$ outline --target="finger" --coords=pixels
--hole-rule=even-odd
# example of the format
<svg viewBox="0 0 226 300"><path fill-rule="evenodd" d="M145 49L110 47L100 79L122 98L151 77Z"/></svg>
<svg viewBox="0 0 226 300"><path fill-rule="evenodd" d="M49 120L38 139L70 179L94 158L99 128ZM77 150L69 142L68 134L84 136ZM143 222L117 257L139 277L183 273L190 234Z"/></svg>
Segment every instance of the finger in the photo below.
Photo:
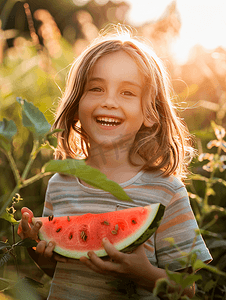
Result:
<svg viewBox="0 0 226 300"><path fill-rule="evenodd" d="M35 252L42 255L44 254L46 247L46 241L41 241L37 244L36 249L36 251Z"/></svg>
<svg viewBox="0 0 226 300"><path fill-rule="evenodd" d="M29 232L31 228L29 224L28 225L29 215L27 212L23 213L22 216L21 223L22 231L25 233Z"/></svg>
<svg viewBox="0 0 226 300"><path fill-rule="evenodd" d="M105 250L111 259L117 262L120 262L123 258L123 256L126 255L118 251L110 242L107 238L104 238L102 241L103 247L104 245Z"/></svg>
<svg viewBox="0 0 226 300"><path fill-rule="evenodd" d="M30 235L36 239L37 239L39 230L41 228L42 224L42 223L41 221L37 221L31 229Z"/></svg>
<svg viewBox="0 0 226 300"><path fill-rule="evenodd" d="M22 218L19 225L17 233L18 233L18 234L21 238L22 239L28 238L29 237L30 229L31 229L29 224L28 223L28 216L26 213L22 215Z"/></svg>
<svg viewBox="0 0 226 300"><path fill-rule="evenodd" d="M32 211L26 207L24 207L21 209L21 213L24 214L25 212L28 213L29 217L28 222L31 223L32 221L32 219L34 216Z"/></svg>
<svg viewBox="0 0 226 300"><path fill-rule="evenodd" d="M89 251L88 253L89 259L90 257L89 264L90 266L91 264L96 268L103 273L112 272L120 272L120 265L116 263L114 263L108 260L109 261L105 261L97 256L93 251Z"/></svg>
<svg viewBox="0 0 226 300"><path fill-rule="evenodd" d="M44 257L48 258L52 258L53 256L53 251L55 247L55 243L51 241L50 241L47 246L44 253Z"/></svg>
<svg viewBox="0 0 226 300"><path fill-rule="evenodd" d="M84 256L80 258L80 261L84 264L89 268L94 271L98 273L103 274L105 273L105 271L99 268L95 265L94 266L93 262L86 257L85 258Z"/></svg>

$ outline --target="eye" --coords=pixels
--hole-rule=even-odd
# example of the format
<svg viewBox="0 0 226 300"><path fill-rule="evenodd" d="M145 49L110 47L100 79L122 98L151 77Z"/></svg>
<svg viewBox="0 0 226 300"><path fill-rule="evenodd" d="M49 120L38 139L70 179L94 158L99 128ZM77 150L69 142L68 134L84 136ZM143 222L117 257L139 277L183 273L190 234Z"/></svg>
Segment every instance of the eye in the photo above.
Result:
<svg viewBox="0 0 226 300"><path fill-rule="evenodd" d="M89 91L96 92L102 92L103 90L103 89L99 87L96 87L89 89Z"/></svg>
<svg viewBox="0 0 226 300"><path fill-rule="evenodd" d="M129 91L123 91L122 94L126 96L136 96L133 92Z"/></svg>

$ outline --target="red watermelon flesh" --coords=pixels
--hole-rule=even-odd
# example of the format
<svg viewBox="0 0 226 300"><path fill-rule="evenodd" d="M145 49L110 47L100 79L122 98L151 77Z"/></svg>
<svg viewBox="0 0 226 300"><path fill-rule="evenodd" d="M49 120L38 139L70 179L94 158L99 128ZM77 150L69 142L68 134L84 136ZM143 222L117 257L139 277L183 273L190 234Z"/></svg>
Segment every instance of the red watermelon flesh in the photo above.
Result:
<svg viewBox="0 0 226 300"><path fill-rule="evenodd" d="M78 216L45 217L37 218L33 218L33 222L40 221L42 222L42 226L39 232L39 236L40 240L51 241L55 241L56 245L54 251L64 256L75 258L79 258L82 256L87 256L88 251L93 250L99 257L108 255L103 248L102 243L102 238L107 237L112 244L119 250L125 249L127 247L132 244L142 236L148 228L150 232L150 225L153 223L156 227L156 217L158 220L163 216L158 213L161 204L153 204L145 207L137 207L111 212L99 214L92 214L90 213Z"/></svg>

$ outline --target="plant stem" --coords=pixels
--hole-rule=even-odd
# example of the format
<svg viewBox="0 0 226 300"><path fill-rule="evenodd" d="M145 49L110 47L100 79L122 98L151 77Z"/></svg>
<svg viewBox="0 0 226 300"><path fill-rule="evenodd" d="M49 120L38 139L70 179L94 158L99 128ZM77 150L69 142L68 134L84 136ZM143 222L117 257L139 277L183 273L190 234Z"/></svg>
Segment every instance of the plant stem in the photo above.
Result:
<svg viewBox="0 0 226 300"><path fill-rule="evenodd" d="M211 300L214 300L215 292L215 290L217 286L217 284L220 278L220 276L218 275L215 286L214 285L211 297Z"/></svg>
<svg viewBox="0 0 226 300"><path fill-rule="evenodd" d="M46 173L40 173L22 182L24 183L21 184L21 188L29 185L40 179L42 179L44 177L53 174L50 172Z"/></svg>
<svg viewBox="0 0 226 300"><path fill-rule="evenodd" d="M13 249L13 253L14 261L15 265L18 278L19 278L19 270L17 261L15 251L15 249ZM13 239L13 245L16 243L15 238L15 228L14 224L11 223L12 227Z"/></svg>
<svg viewBox="0 0 226 300"><path fill-rule="evenodd" d="M11 166L12 171L13 171L16 182L19 183L20 181L20 175L14 159L10 151L8 152L6 152L6 156L7 156Z"/></svg>
<svg viewBox="0 0 226 300"><path fill-rule="evenodd" d="M207 230L207 229L215 224L217 220L215 219L212 220L204 226L202 228L203 230Z"/></svg>
<svg viewBox="0 0 226 300"><path fill-rule="evenodd" d="M36 139L34 139L32 152L31 153L29 159L21 177L21 179L23 182L26 178L30 170L31 166L37 155L37 150L39 146L39 141Z"/></svg>
<svg viewBox="0 0 226 300"><path fill-rule="evenodd" d="M0 147L0 151L2 151L7 158L9 162L15 178L15 180L18 184L20 181L20 175L14 159L10 151L6 151L1 148Z"/></svg>
<svg viewBox="0 0 226 300"><path fill-rule="evenodd" d="M208 200L209 198L208 190L212 187L213 183L212 182L215 172L215 168L214 168L210 175L210 177L207 182L206 184L205 195L203 200L202 213L200 217L200 227L202 227L202 224L205 217L209 212L208 208L209 208Z"/></svg>

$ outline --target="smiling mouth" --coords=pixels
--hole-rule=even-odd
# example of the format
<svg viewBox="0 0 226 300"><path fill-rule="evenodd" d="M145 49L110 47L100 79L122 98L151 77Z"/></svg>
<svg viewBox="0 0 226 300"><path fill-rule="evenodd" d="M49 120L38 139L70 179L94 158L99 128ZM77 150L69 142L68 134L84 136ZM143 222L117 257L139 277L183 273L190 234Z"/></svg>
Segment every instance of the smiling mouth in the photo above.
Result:
<svg viewBox="0 0 226 300"><path fill-rule="evenodd" d="M117 118L107 117L97 117L96 120L96 122L104 126L117 126L121 124L122 122L123 121Z"/></svg>

